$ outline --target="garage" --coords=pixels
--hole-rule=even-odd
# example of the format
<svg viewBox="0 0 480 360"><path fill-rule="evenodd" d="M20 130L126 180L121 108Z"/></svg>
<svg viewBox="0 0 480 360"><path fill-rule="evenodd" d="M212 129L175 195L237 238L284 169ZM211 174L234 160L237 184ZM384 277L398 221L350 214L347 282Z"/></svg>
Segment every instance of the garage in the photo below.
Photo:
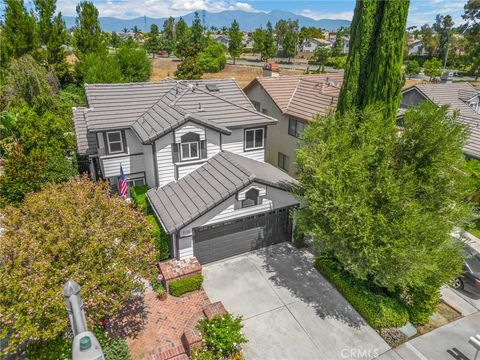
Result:
<svg viewBox="0 0 480 360"><path fill-rule="evenodd" d="M274 210L224 222L193 228L193 248L194 254L200 263L204 264L241 254L250 251L263 247L290 240L292 228L289 216L289 207Z"/></svg>

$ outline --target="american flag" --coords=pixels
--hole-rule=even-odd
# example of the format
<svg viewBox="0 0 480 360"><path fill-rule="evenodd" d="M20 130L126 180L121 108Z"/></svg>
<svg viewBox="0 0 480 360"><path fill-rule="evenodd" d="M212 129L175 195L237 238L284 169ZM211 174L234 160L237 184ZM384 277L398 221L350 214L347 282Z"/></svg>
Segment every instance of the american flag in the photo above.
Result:
<svg viewBox="0 0 480 360"><path fill-rule="evenodd" d="M120 194L122 197L126 197L127 195L128 189L127 184L123 170L122 166L120 164L120 177L119 182Z"/></svg>

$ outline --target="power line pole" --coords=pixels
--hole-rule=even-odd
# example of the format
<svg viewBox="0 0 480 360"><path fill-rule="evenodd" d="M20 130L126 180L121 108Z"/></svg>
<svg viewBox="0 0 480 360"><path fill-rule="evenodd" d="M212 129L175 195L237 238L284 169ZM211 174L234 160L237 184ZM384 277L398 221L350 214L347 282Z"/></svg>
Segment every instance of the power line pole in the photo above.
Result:
<svg viewBox="0 0 480 360"><path fill-rule="evenodd" d="M80 285L73 280L69 280L64 284L63 292L65 299L71 327L74 337L72 344L72 360L105 360L103 352L99 343L94 334L88 330L87 324L83 307L83 303L80 297Z"/></svg>

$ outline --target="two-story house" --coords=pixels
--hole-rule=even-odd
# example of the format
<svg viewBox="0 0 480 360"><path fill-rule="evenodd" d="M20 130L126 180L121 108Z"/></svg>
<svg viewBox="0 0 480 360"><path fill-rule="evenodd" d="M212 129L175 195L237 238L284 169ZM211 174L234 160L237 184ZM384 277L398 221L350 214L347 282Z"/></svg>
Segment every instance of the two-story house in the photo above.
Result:
<svg viewBox="0 0 480 360"><path fill-rule="evenodd" d="M480 159L480 91L467 82L459 82L457 83L442 83L420 84L413 86L402 91L402 100L396 117L400 120L408 107L417 106L424 101L429 101L439 106L446 105L450 106L450 111L454 111L458 112L457 122L458 121L467 127L469 136L462 150L467 157Z"/></svg>
<svg viewBox="0 0 480 360"><path fill-rule="evenodd" d="M278 123L274 118L257 111L233 79L224 79L205 81L176 81L167 79L156 83L85 85L87 107L73 109L78 152L89 157L92 178L108 180L114 190L118 186L121 166L125 174L129 186L146 184L151 188L147 194L151 206L163 228L170 237L171 254L179 259L195 256L203 263L210 262L268 245L291 239L292 226L288 210L299 203L289 192L296 181L283 172L264 162L267 134Z"/></svg>
<svg viewBox="0 0 480 360"><path fill-rule="evenodd" d="M337 103L343 77L342 73L327 73L323 74L299 75L283 75L268 77L257 77L243 89L258 111L278 119L278 124L267 132L266 161L280 168L292 176L296 175L295 154L300 136L305 126L316 114L325 115L335 109Z"/></svg>

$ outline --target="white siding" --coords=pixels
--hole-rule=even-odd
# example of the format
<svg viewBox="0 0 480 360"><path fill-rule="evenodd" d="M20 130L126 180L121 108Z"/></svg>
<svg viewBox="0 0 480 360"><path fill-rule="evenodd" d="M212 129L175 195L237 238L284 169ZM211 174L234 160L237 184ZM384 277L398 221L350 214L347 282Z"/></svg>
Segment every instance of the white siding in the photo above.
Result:
<svg viewBox="0 0 480 360"><path fill-rule="evenodd" d="M209 224L219 222L223 222L233 218L244 217L248 215L269 211L269 210L273 209L273 201L268 199L263 198L262 204L245 208L235 209L235 204L230 204L227 208L204 224Z"/></svg>
<svg viewBox="0 0 480 360"><path fill-rule="evenodd" d="M143 151L143 147L141 142L133 131L129 129L125 129L125 133L127 148L127 152L130 154L140 153Z"/></svg>
<svg viewBox="0 0 480 360"><path fill-rule="evenodd" d="M148 186L152 188L155 187L155 176L154 163L152 150L153 146L151 145L143 145L143 149L145 166L145 170L146 182Z"/></svg>
<svg viewBox="0 0 480 360"><path fill-rule="evenodd" d="M250 151L244 151L244 128L240 129L234 129L231 135L222 135L222 150L229 151L233 153L237 154L259 161L264 162L265 156L265 149L262 149Z"/></svg>
<svg viewBox="0 0 480 360"><path fill-rule="evenodd" d="M173 163L172 154L171 144L173 143L173 133L170 133L156 140L156 151L157 163L159 186L161 187L174 180L175 180L175 168Z"/></svg>
<svg viewBox="0 0 480 360"><path fill-rule="evenodd" d="M191 172L193 171L204 164L206 162L201 162L197 163L184 165L177 164L178 178L179 179L187 175Z"/></svg>
<svg viewBox="0 0 480 360"><path fill-rule="evenodd" d="M179 255L178 257L180 260L194 256L193 255L193 241L192 236L188 236L190 237L185 237L179 238Z"/></svg>
<svg viewBox="0 0 480 360"><path fill-rule="evenodd" d="M175 143L180 143L181 141L181 137L186 134L191 132L199 135L200 136L200 140L205 140L205 128L201 126L189 122L179 128L175 129Z"/></svg>
<svg viewBox="0 0 480 360"><path fill-rule="evenodd" d="M120 175L120 165L121 165L125 174L130 174L137 173L145 171L145 165L144 158L143 154L139 154L132 156L128 155L124 156L104 157L101 159L103 166L103 173L105 177L111 177Z"/></svg>
<svg viewBox="0 0 480 360"><path fill-rule="evenodd" d="M210 158L217 154L221 149L220 137L220 133L214 130L207 128L206 129L207 151L207 157Z"/></svg>

